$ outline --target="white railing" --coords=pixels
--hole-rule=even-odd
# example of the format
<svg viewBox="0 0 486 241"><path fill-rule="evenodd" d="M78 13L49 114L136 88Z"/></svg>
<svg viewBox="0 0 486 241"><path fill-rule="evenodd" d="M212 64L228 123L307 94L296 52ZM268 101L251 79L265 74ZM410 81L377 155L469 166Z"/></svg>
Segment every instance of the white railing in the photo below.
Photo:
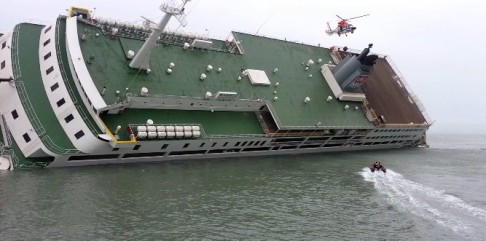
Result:
<svg viewBox="0 0 486 241"><path fill-rule="evenodd" d="M19 79L22 75L20 67L19 58L19 46L18 48L19 42L19 25L15 26L12 36L12 64L14 76L14 79Z"/></svg>
<svg viewBox="0 0 486 241"><path fill-rule="evenodd" d="M315 47L322 47L318 42L317 46L316 44L307 43L302 41L291 40L285 39L287 38L281 39L283 38L267 35L261 35L247 32L243 31L238 31L234 30L231 32L236 33L240 33L249 35L254 36L262 37L264 38L277 40L287 42L298 44L300 44Z"/></svg>
<svg viewBox="0 0 486 241"><path fill-rule="evenodd" d="M46 147L51 151L57 154L65 155L69 155L81 153L79 150L75 149L67 149L57 146L52 140L49 135L44 135L41 139L41 140Z"/></svg>

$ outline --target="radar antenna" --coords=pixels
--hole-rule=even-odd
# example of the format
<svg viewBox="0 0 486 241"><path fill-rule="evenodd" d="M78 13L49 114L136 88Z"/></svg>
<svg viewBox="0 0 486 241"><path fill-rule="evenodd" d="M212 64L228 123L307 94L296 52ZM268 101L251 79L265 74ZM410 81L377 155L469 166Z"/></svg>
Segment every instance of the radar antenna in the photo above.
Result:
<svg viewBox="0 0 486 241"><path fill-rule="evenodd" d="M153 30L157 29L157 23L156 23L153 21L143 16L140 17L144 19L143 23L142 21L142 26L145 28L149 29L153 29Z"/></svg>

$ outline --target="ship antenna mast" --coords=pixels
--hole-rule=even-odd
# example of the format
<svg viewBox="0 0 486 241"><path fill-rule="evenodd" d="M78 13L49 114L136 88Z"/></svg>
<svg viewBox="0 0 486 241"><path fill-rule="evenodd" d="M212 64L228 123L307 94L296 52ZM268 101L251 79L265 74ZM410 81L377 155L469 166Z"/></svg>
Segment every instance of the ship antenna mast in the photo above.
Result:
<svg viewBox="0 0 486 241"><path fill-rule="evenodd" d="M143 45L137 53L134 58L129 65L131 68L149 70L149 65L150 55L153 49L156 45L158 39L167 25L173 15L184 27L187 25L186 16L184 12L185 6L190 0L186 0L178 1L170 0L160 5L159 9L166 14L160 21L156 27L152 28L152 32ZM176 3L179 2L179 4Z"/></svg>

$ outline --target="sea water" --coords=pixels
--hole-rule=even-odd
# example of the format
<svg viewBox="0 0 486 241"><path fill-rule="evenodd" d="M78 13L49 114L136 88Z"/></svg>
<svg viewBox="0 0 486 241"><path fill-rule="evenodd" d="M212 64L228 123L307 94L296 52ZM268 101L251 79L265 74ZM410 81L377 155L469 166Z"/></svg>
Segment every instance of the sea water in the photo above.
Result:
<svg viewBox="0 0 486 241"><path fill-rule="evenodd" d="M486 240L486 149L485 136L446 135L430 134L429 138L430 148L364 152L284 156L197 161L183 161L153 164L117 165L71 168L9 171L0 172L0 240ZM376 172L372 174L366 166L375 161L382 161L388 173Z"/></svg>

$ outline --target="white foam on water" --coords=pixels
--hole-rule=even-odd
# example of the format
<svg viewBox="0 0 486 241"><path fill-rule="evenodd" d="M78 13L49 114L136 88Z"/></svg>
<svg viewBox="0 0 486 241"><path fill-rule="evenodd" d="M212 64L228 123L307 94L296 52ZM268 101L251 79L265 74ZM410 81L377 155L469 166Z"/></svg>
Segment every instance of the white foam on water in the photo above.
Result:
<svg viewBox="0 0 486 241"><path fill-rule="evenodd" d="M360 173L364 178L365 181L372 182L376 190L380 193L385 195L389 203L397 207L427 220L435 222L449 229L458 234L468 236L473 235L477 229L478 223L482 223L486 222L486 210L472 206L460 199L451 195L447 194L442 190L438 190L412 181L405 178L400 174L388 169L386 174L379 172L372 173L368 168L364 168Z"/></svg>

